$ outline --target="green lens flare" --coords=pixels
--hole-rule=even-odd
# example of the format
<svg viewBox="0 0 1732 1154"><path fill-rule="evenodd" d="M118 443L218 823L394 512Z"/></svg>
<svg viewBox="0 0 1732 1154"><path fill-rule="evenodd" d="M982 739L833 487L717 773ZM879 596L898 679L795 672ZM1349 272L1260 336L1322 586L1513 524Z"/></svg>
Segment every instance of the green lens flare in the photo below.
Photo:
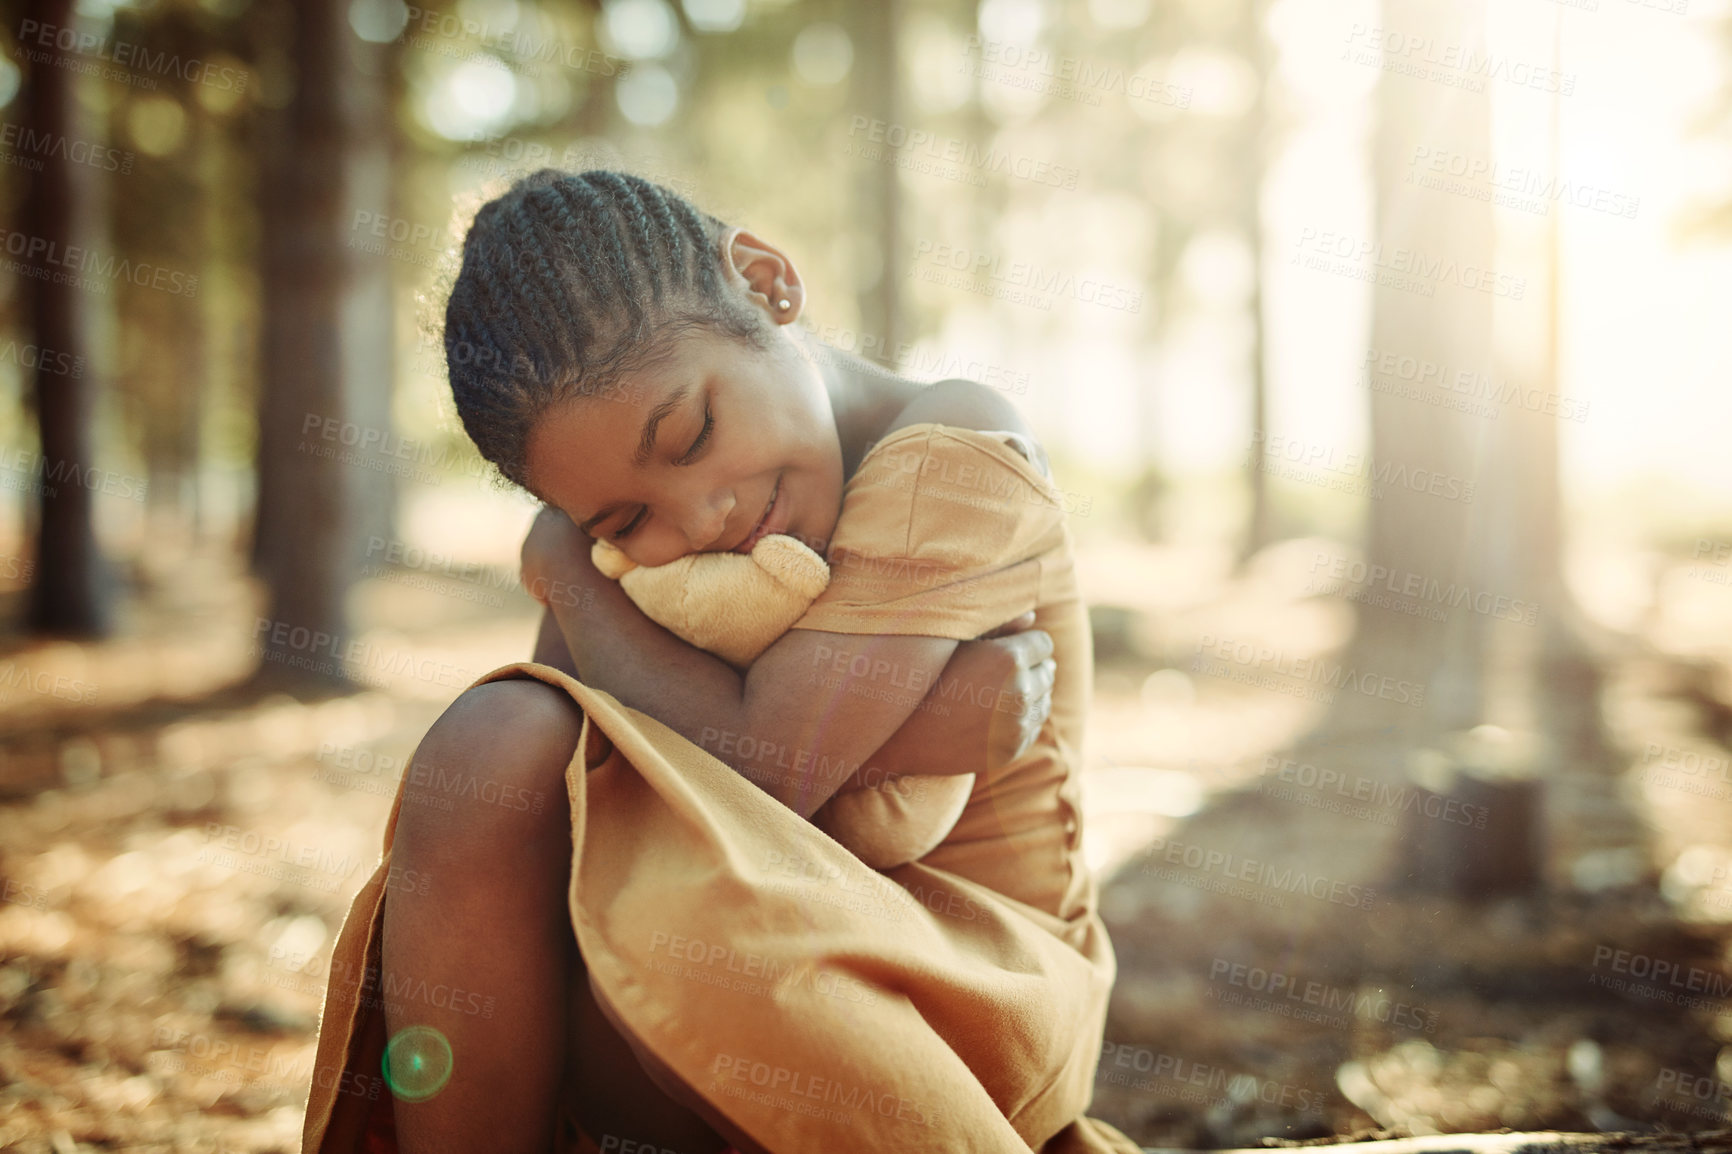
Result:
<svg viewBox="0 0 1732 1154"><path fill-rule="evenodd" d="M396 1099L409 1102L423 1101L437 1094L449 1080L454 1066L453 1052L447 1039L441 1032L429 1026L420 1025L406 1028L389 1039L382 1058L383 1075Z"/></svg>

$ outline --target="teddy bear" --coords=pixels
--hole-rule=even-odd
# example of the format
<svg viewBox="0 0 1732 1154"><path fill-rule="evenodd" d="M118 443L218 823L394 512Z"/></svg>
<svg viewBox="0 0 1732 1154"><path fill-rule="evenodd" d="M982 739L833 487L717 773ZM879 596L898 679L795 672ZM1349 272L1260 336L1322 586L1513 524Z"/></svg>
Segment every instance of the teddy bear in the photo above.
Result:
<svg viewBox="0 0 1732 1154"><path fill-rule="evenodd" d="M829 586L830 570L823 558L792 535L768 534L758 540L749 555L726 552L692 553L660 566L640 567L606 539L595 541L591 556L601 574L616 580L645 615L686 641L716 655L742 671L803 616L812 602ZM835 793L812 817L812 823L876 870L887 870L925 856L947 836L965 808L974 786L974 774L906 776L878 789L862 788Z"/></svg>

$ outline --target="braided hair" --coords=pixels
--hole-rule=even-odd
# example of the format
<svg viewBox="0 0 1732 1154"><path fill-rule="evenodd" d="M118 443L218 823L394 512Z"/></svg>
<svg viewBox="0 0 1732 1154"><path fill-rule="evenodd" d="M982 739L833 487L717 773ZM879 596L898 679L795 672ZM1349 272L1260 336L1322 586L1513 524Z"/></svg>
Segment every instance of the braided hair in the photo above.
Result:
<svg viewBox="0 0 1732 1154"><path fill-rule="evenodd" d="M542 168L480 208L463 241L461 266L446 306L444 344L454 402L466 430L481 452L509 481L526 486L526 443L536 420L552 406L569 399L607 393L624 374L648 368L672 353L677 336L695 329L709 330L761 348L769 346L768 323L722 276L718 243L729 227L670 189L635 176L602 169L578 174Z"/></svg>

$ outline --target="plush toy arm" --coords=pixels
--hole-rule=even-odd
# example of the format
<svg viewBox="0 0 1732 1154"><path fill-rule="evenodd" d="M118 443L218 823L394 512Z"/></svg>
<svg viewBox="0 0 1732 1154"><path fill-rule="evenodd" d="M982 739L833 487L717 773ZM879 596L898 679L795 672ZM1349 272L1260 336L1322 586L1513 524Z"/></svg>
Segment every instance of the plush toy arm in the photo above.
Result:
<svg viewBox="0 0 1732 1154"><path fill-rule="evenodd" d="M794 537L774 533L761 539L752 548L751 560L789 590L809 602L819 596L828 586L830 575L828 564L817 553Z"/></svg>
<svg viewBox="0 0 1732 1154"><path fill-rule="evenodd" d="M608 578L617 580L626 573L637 567L623 551L605 539L597 539L592 547L592 561L600 572Z"/></svg>

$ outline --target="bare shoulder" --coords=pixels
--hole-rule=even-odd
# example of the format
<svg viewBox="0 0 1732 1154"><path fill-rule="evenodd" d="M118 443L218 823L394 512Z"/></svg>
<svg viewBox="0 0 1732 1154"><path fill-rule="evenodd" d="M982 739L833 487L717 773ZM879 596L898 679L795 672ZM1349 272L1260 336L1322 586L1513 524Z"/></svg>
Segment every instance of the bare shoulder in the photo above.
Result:
<svg viewBox="0 0 1732 1154"><path fill-rule="evenodd" d="M937 382L926 387L909 402L885 431L884 436L906 426L929 422L986 432L1005 432L1014 434L1012 445L1045 475L1051 476L1046 450L1040 445L1018 407L1001 393L984 385L964 378Z"/></svg>
<svg viewBox="0 0 1732 1154"><path fill-rule="evenodd" d="M918 392L885 430L885 435L908 425L930 422L983 431L1003 430L1017 433L1032 440L1033 434L1018 407L1001 393L984 385L963 378L936 382Z"/></svg>

